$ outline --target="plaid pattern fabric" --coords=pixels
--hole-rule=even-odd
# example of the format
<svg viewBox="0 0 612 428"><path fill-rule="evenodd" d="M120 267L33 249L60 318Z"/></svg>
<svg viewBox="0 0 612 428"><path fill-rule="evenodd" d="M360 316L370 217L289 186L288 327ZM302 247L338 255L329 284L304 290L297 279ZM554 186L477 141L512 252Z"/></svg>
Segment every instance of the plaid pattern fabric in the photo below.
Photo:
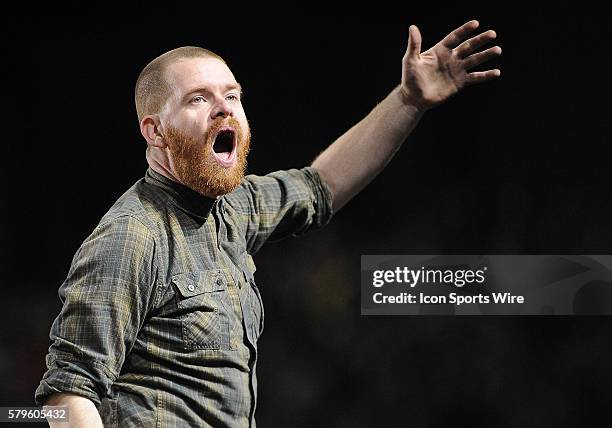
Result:
<svg viewBox="0 0 612 428"><path fill-rule="evenodd" d="M54 392L70 392L87 397L95 403L106 426L176 427L180 426L253 427L257 395L257 343L264 326L263 304L254 277L255 267L252 257L266 241L301 235L328 223L332 216L331 195L316 169L307 168L273 172L265 176L248 175L234 192L215 199L207 198L181 184L168 179L149 168L144 176L120 197L76 252L66 279L58 291L64 307L51 326L51 344L46 360L48 369L35 393L36 405L42 405Z"/></svg>

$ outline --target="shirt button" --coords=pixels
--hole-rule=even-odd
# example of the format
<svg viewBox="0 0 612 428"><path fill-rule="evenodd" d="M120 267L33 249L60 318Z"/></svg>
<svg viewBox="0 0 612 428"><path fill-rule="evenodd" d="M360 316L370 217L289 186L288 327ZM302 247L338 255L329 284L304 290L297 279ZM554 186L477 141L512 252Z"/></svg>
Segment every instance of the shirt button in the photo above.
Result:
<svg viewBox="0 0 612 428"><path fill-rule="evenodd" d="M195 288L194 285L190 284L188 286L189 291L194 291Z"/></svg>

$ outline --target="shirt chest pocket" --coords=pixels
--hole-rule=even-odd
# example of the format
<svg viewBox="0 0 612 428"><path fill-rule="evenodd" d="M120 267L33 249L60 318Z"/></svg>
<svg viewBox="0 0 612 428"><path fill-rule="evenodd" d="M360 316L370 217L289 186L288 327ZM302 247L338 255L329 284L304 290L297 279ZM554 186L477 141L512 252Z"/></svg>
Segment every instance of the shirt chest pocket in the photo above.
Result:
<svg viewBox="0 0 612 428"><path fill-rule="evenodd" d="M176 314L181 323L182 341L185 349L207 349L212 350L229 349L229 331L227 313L224 309L226 305L227 293L227 285L223 270L219 269L212 269L203 271L184 273L174 275L172 281L176 290Z"/></svg>

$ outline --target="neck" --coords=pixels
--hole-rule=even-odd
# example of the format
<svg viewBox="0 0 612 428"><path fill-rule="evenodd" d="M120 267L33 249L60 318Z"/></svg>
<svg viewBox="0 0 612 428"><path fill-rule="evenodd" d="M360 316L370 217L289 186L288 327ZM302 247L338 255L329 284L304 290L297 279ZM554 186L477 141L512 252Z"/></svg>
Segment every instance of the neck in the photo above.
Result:
<svg viewBox="0 0 612 428"><path fill-rule="evenodd" d="M146 151L146 159L149 165L153 170L169 179L179 183L183 184L173 172L172 173L171 162L168 156L164 153L159 153L160 149L156 148L148 147Z"/></svg>

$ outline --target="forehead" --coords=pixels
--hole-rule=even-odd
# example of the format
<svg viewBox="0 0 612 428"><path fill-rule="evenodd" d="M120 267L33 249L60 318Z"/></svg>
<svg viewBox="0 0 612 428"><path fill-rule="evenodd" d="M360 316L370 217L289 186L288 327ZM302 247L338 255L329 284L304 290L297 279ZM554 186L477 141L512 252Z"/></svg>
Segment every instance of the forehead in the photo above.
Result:
<svg viewBox="0 0 612 428"><path fill-rule="evenodd" d="M219 59L210 57L211 58L192 58L182 59L169 65L166 71L166 77L171 87L181 95L197 88L206 87L212 90L218 87L226 87L229 85L237 83L233 74L227 65Z"/></svg>

